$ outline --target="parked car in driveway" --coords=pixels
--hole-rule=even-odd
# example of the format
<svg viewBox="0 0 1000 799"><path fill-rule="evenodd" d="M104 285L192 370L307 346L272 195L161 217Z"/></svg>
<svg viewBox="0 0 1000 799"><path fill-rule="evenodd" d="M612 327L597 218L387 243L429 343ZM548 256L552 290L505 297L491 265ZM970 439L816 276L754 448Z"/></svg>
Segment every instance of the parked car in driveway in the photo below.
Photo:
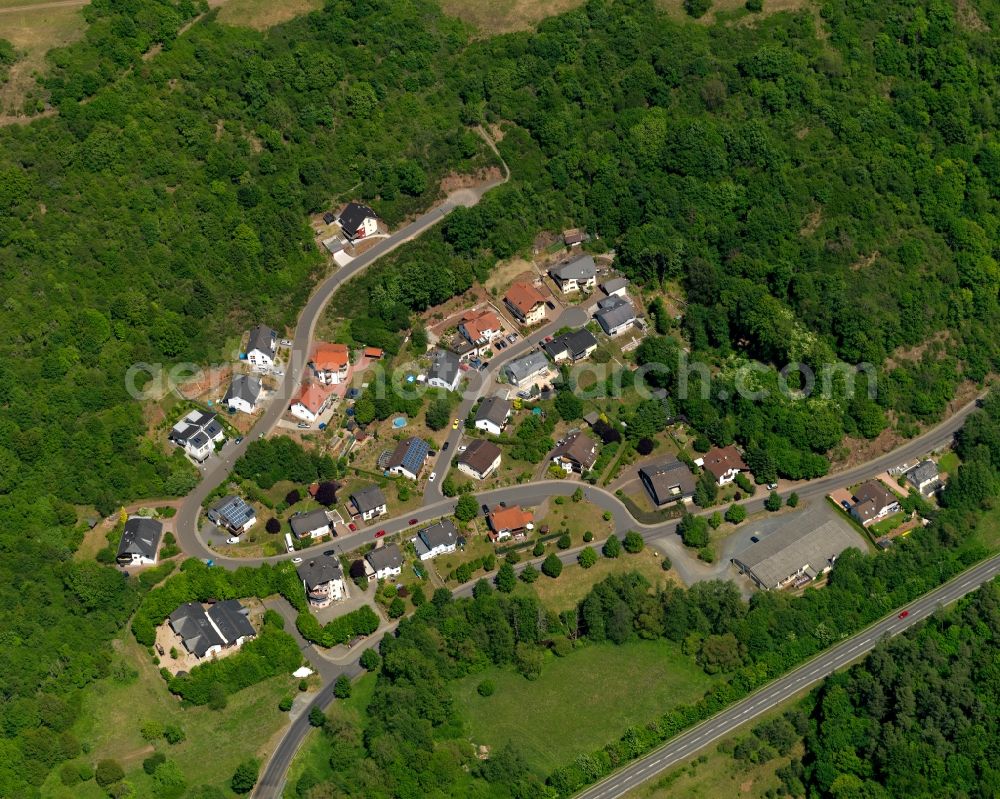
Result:
<svg viewBox="0 0 1000 799"><path fill-rule="evenodd" d="M300 429L308 429L311 425L305 422L301 422L296 425Z"/></svg>
<svg viewBox="0 0 1000 799"><path fill-rule="evenodd" d="M295 557L290 561L294 564L299 564L303 562L303 558L301 557Z"/></svg>
<svg viewBox="0 0 1000 799"><path fill-rule="evenodd" d="M349 530L353 532L357 530L357 525L352 522L348 524Z"/></svg>
<svg viewBox="0 0 1000 799"><path fill-rule="evenodd" d="M382 529L375 533L375 538L380 538L385 536L386 534L386 530Z"/></svg>
<svg viewBox="0 0 1000 799"><path fill-rule="evenodd" d="M436 479L436 472L431 472L430 476L429 474L428 482L434 482Z"/></svg>
<svg viewBox="0 0 1000 799"><path fill-rule="evenodd" d="M240 538L238 537L228 537L226 543L232 545L239 544L240 542Z"/></svg>
<svg viewBox="0 0 1000 799"><path fill-rule="evenodd" d="M512 344L516 341L518 337L516 333L512 333L507 336L506 340L511 344Z"/></svg>

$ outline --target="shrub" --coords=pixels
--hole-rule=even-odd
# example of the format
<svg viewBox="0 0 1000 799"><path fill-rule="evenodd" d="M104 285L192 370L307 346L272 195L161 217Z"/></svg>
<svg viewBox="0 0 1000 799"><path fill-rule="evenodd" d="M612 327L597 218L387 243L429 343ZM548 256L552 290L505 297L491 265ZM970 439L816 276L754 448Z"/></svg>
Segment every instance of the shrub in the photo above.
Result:
<svg viewBox="0 0 1000 799"><path fill-rule="evenodd" d="M714 530L718 529L721 525L723 520L722 515L716 510L709 518L708 523L710 527Z"/></svg>
<svg viewBox="0 0 1000 799"><path fill-rule="evenodd" d="M520 578L524 583L530 584L536 581L539 575L538 570L529 563L520 574Z"/></svg>
<svg viewBox="0 0 1000 799"><path fill-rule="evenodd" d="M639 455L643 456L651 454L654 448L654 442L649 438L643 437L636 443L636 450Z"/></svg>
<svg viewBox="0 0 1000 799"><path fill-rule="evenodd" d="M379 668L381 661L379 654L372 648L367 648L362 654L359 661L360 665L368 671L373 671Z"/></svg>
<svg viewBox="0 0 1000 799"><path fill-rule="evenodd" d="M160 763L167 763L167 756L161 752L154 752L142 762L142 770L148 774L152 774Z"/></svg>
<svg viewBox="0 0 1000 799"><path fill-rule="evenodd" d="M621 544L617 536L611 535L605 542L602 548L602 552L605 557L614 559L620 557L621 553Z"/></svg>
<svg viewBox="0 0 1000 799"><path fill-rule="evenodd" d="M285 712L289 712L293 706L294 702L293 697L289 696L284 696L280 701L278 706L280 711Z"/></svg>
<svg viewBox="0 0 1000 799"><path fill-rule="evenodd" d="M791 508L795 508L799 503L799 497L796 492L792 492L789 496L786 501L786 505Z"/></svg>
<svg viewBox="0 0 1000 799"><path fill-rule="evenodd" d="M302 497L298 489L291 489L286 495L284 501L288 506L292 506L301 501Z"/></svg>
<svg viewBox="0 0 1000 799"><path fill-rule="evenodd" d="M532 551L533 556L538 557L544 554L545 550L545 544L539 539L535 544Z"/></svg>
<svg viewBox="0 0 1000 799"><path fill-rule="evenodd" d="M696 19L702 17L710 9L712 4L711 0L684 0L684 8L688 15ZM695 447L700 452L706 452L710 446L703 450L698 449L696 442Z"/></svg>
<svg viewBox="0 0 1000 799"><path fill-rule="evenodd" d="M743 522L746 518L747 514L745 509L743 506L736 504L732 504L727 510L725 514L725 520L733 524L737 525Z"/></svg>
<svg viewBox="0 0 1000 799"><path fill-rule="evenodd" d="M164 727L164 737L169 745L174 745L182 742L185 740L186 736L182 728L177 725L169 724Z"/></svg>
<svg viewBox="0 0 1000 799"><path fill-rule="evenodd" d="M270 517L265 524L265 531L271 534L275 534L280 533L281 529L281 523L276 517Z"/></svg>
<svg viewBox="0 0 1000 799"><path fill-rule="evenodd" d="M112 759L103 759L98 762L95 772L95 780L100 787L105 788L124 779L124 772L120 764L116 761Z"/></svg>
<svg viewBox="0 0 1000 799"><path fill-rule="evenodd" d="M570 548L572 544L571 536L567 533L560 536L557 542L558 548L564 550Z"/></svg>
<svg viewBox="0 0 1000 799"><path fill-rule="evenodd" d="M81 781L80 772L77 764L67 762L62 764L59 771L59 777L62 784L68 787L72 787L76 785Z"/></svg>
<svg viewBox="0 0 1000 799"><path fill-rule="evenodd" d="M714 549L709 544L699 549L698 556L699 559L707 563L713 563L715 559Z"/></svg>
<svg viewBox="0 0 1000 799"><path fill-rule="evenodd" d="M763 0L746 0L745 5L746 10L750 12L754 13L762 11L763 5Z"/></svg>
<svg viewBox="0 0 1000 799"><path fill-rule="evenodd" d="M308 691L309 685L307 679L301 679L299 682L297 687L299 692L304 692Z"/></svg>
<svg viewBox="0 0 1000 799"><path fill-rule="evenodd" d="M609 511L604 511L602 515L603 520L606 521L611 521L613 517L613 514Z"/></svg>
<svg viewBox="0 0 1000 799"><path fill-rule="evenodd" d="M663 571L669 571L672 567L672 562L669 556L665 556L661 562L661 567Z"/></svg>
<svg viewBox="0 0 1000 799"><path fill-rule="evenodd" d="M634 554L641 552L645 545L644 539L635 531L629 531L625 536L623 542L623 547L627 553Z"/></svg>
<svg viewBox="0 0 1000 799"><path fill-rule="evenodd" d="M494 694L495 690L495 685L493 681L487 679L482 681L481 681L477 687L478 694L483 697L488 697Z"/></svg>
<svg viewBox="0 0 1000 799"><path fill-rule="evenodd" d="M586 543L590 543L594 538L594 534L590 531L586 531L583 536L583 541Z"/></svg>
<svg viewBox="0 0 1000 799"><path fill-rule="evenodd" d="M747 475L741 472L736 475L735 482L744 494L751 497L755 491L755 485L747 476Z"/></svg>
<svg viewBox="0 0 1000 799"><path fill-rule="evenodd" d="M774 512L780 509L783 503L780 495L776 491L772 491L769 495L764 504L766 509L769 511Z"/></svg>
<svg viewBox="0 0 1000 799"><path fill-rule="evenodd" d="M588 569L597 563L597 553L593 548L588 546L581 550L577 558L579 564L583 569Z"/></svg>
<svg viewBox="0 0 1000 799"><path fill-rule="evenodd" d="M352 685L349 677L345 674L341 674L335 682L333 690L334 696L340 699L345 699L350 697L352 692Z"/></svg>
<svg viewBox="0 0 1000 799"><path fill-rule="evenodd" d="M387 610L388 616L392 619L397 619L403 616L405 612L405 605L403 600L397 596L391 602Z"/></svg>
<svg viewBox="0 0 1000 799"><path fill-rule="evenodd" d="M310 710L308 716L309 724L314 727L322 727L325 722L326 717L322 709L317 706L313 706Z"/></svg>
<svg viewBox="0 0 1000 799"><path fill-rule="evenodd" d="M542 564L541 571L547 576L553 578L558 578L562 571L563 565L560 559L555 553L551 553L544 561Z"/></svg>
<svg viewBox="0 0 1000 799"><path fill-rule="evenodd" d="M248 794L254 787L257 782L260 764L258 760L251 758L240 764L235 771L230 781L230 787L236 793L241 795Z"/></svg>
<svg viewBox="0 0 1000 799"><path fill-rule="evenodd" d="M149 720L143 723L140 728L140 735L145 741L150 742L157 740L164 736L164 729L163 724L157 721Z"/></svg>

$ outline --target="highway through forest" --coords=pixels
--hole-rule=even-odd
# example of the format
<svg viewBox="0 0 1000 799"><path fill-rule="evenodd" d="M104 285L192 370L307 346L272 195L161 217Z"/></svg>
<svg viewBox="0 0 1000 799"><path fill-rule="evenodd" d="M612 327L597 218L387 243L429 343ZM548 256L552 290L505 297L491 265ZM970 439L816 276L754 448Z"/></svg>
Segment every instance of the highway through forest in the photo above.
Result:
<svg viewBox="0 0 1000 799"><path fill-rule="evenodd" d="M692 756L696 752L717 741L799 693L815 685L832 673L863 657L885 638L899 634L916 623L924 620L940 607L954 602L1000 575L1000 556L996 556L965 571L940 587L925 594L904 608L908 615L901 619L899 610L820 654L700 724L674 737L666 744L622 768L602 781L578 793L578 799L617 799L643 783Z"/></svg>

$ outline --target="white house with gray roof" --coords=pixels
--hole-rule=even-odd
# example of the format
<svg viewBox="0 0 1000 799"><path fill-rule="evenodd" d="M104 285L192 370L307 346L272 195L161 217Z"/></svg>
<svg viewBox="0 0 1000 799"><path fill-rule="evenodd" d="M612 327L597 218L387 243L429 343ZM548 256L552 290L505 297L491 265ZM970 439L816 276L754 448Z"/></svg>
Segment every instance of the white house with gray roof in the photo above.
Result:
<svg viewBox="0 0 1000 799"><path fill-rule="evenodd" d="M158 549L162 534L162 524L158 521L149 517L133 516L126 521L117 552L116 559L119 565L126 566L152 565L156 563Z"/></svg>
<svg viewBox="0 0 1000 799"><path fill-rule="evenodd" d="M482 430L492 435L499 436L506 425L512 410L512 403L508 400L498 396L492 396L483 400L477 409L474 422L476 429Z"/></svg>
<svg viewBox="0 0 1000 799"><path fill-rule="evenodd" d="M596 285L596 266L592 257L588 254L583 254L573 259L558 265L549 270L549 274L558 285L563 293L568 293L583 290L592 290Z"/></svg>
<svg viewBox="0 0 1000 799"><path fill-rule="evenodd" d="M298 539L307 538L319 538L330 533L330 520L324 509L321 508L293 515L289 521L292 531Z"/></svg>
<svg viewBox="0 0 1000 799"><path fill-rule="evenodd" d="M451 519L444 519L419 531L418 535L412 540L418 555L422 561L428 560L443 554L454 552L457 547L457 529Z"/></svg>
<svg viewBox="0 0 1000 799"><path fill-rule="evenodd" d="M365 555L366 576L380 580L398 576L402 573L402 568L404 561L403 555L398 545L393 543L372 550Z"/></svg>
<svg viewBox="0 0 1000 799"><path fill-rule="evenodd" d="M941 485L939 470L937 464L933 461L928 459L921 462L905 472L905 476L908 482L921 494L927 496L934 492Z"/></svg>
<svg viewBox="0 0 1000 799"><path fill-rule="evenodd" d="M544 353L540 351L534 351L521 358L510 361L504 367L504 372L512 384L523 385L547 374L549 369L549 362Z"/></svg>
<svg viewBox="0 0 1000 799"><path fill-rule="evenodd" d="M634 325L637 317L633 306L628 300L618 296L610 296L598 302L598 309L594 317L605 333L612 337L617 336L625 332Z"/></svg>
<svg viewBox="0 0 1000 799"><path fill-rule="evenodd" d="M351 494L350 499L355 511L352 515L358 516L367 521L387 513L387 502L379 486L372 484Z"/></svg>
<svg viewBox="0 0 1000 799"><path fill-rule="evenodd" d="M237 600L232 599L214 603L207 611L199 602L182 603L168 618L169 626L181 639L186 650L198 660L216 655L226 649L237 648L257 634L247 617L249 611Z"/></svg>
<svg viewBox="0 0 1000 799"><path fill-rule="evenodd" d="M189 456L200 463L207 459L212 452L215 444L225 440L225 433L215 414L195 408L190 412L170 430L169 439L177 445L182 447Z"/></svg>
<svg viewBox="0 0 1000 799"><path fill-rule="evenodd" d="M432 356L432 363L427 375L427 384L432 387L442 388L454 392L458 386L461 374L459 357L454 353L444 350L437 350Z"/></svg>
<svg viewBox="0 0 1000 799"><path fill-rule="evenodd" d="M259 378L251 375L237 375L233 379L225 395L223 400L231 410L244 412L249 414L254 412L261 393L262 385Z"/></svg>
<svg viewBox="0 0 1000 799"><path fill-rule="evenodd" d="M248 363L255 369L259 371L267 371L273 367L277 350L277 332L264 325L258 325L250 330L246 353Z"/></svg>
<svg viewBox="0 0 1000 799"><path fill-rule="evenodd" d="M332 602L341 600L348 596L348 591L341 562L336 558L326 555L320 555L300 564L296 567L296 571L303 585L310 607L321 608L329 606Z"/></svg>

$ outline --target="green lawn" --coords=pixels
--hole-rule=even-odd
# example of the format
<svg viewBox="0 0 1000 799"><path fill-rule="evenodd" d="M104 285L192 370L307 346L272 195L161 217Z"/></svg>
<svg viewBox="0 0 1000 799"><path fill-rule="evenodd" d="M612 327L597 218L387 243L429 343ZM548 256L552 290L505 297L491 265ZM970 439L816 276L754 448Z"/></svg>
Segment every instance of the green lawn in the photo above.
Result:
<svg viewBox="0 0 1000 799"><path fill-rule="evenodd" d="M177 698L170 694L146 651L129 638L117 647L115 672L120 664L136 670L139 674L129 681L121 681L112 676L93 683L85 693L80 720L73 731L89 752L79 758L92 764L103 758L113 758L121 764L138 797L153 797L153 780L143 771L142 761L156 749L178 764L189 786L213 785L228 791L228 782L237 765L248 757L264 755L271 738L286 724L288 717L276 707L282 696L295 693L297 681L289 675L276 677L230 696L225 710L214 711L204 707L183 708ZM53 799L103 799L108 795L92 781L68 788L61 783L56 769L42 787L41 796ZM187 739L172 747L161 739L149 744L140 735L140 725L149 720L181 726Z"/></svg>
<svg viewBox="0 0 1000 799"><path fill-rule="evenodd" d="M890 516L885 519L870 526L869 530L872 536L876 537L880 537L889 533L904 522L907 516L903 511Z"/></svg>
<svg viewBox="0 0 1000 799"><path fill-rule="evenodd" d="M474 744L498 747L509 741L517 742L532 766L546 773L619 737L627 727L648 722L676 705L696 701L714 682L674 644L666 641L636 641L620 646L601 644L588 645L563 658L547 656L540 678L531 682L509 669L492 668L454 683L453 690ZM475 688L486 677L496 684L495 694L484 699Z"/></svg>
<svg viewBox="0 0 1000 799"><path fill-rule="evenodd" d="M939 471L952 476L957 470L960 462L957 454L952 451L948 451L939 458L938 461Z"/></svg>

